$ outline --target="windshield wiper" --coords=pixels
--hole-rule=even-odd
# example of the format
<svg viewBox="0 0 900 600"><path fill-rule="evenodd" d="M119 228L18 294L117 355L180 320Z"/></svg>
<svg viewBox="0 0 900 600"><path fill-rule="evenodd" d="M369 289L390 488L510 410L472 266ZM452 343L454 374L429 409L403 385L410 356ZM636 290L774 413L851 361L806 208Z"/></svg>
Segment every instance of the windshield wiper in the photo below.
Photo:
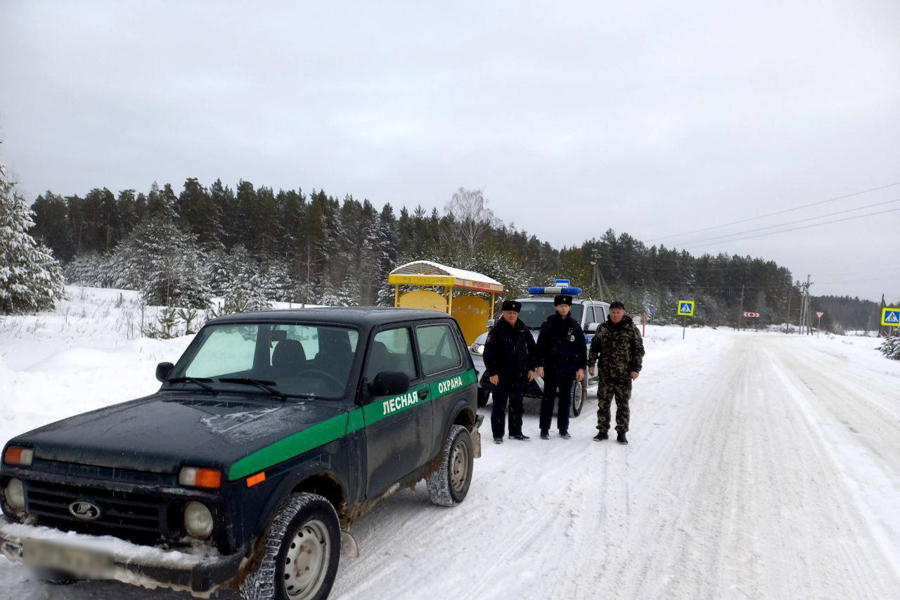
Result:
<svg viewBox="0 0 900 600"><path fill-rule="evenodd" d="M166 383L193 383L201 387L205 390L215 395L220 392L205 382L212 382L212 379L206 378L184 377L166 379Z"/></svg>
<svg viewBox="0 0 900 600"><path fill-rule="evenodd" d="M255 386L266 391L271 395L277 396L281 398L283 402L286 401L287 395L275 388L276 382L249 378L219 378L218 381L225 383L232 383L250 385Z"/></svg>

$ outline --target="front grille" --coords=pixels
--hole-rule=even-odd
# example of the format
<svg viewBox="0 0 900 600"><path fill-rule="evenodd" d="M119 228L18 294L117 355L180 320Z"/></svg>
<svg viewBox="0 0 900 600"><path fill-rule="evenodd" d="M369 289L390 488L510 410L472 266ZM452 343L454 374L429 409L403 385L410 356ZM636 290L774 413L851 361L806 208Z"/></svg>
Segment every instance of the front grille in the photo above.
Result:
<svg viewBox="0 0 900 600"><path fill-rule="evenodd" d="M110 535L140 543L159 540L166 532L166 513L164 499L160 496L138 492L128 492L92 487L73 486L39 481L28 481L26 485L26 496L27 512L36 517L40 523L66 530L95 535ZM92 521L84 521L77 518L70 512L69 507L75 501L88 501L99 507L101 512L100 517Z"/></svg>

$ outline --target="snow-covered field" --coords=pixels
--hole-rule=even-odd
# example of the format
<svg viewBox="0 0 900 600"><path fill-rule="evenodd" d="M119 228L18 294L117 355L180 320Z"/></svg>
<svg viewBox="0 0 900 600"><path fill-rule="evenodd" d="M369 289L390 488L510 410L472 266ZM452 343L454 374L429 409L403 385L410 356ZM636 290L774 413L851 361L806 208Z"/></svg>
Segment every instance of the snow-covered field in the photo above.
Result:
<svg viewBox="0 0 900 600"><path fill-rule="evenodd" d="M878 339L689 329L685 341L680 328L648 327L646 367L634 390L630 446L593 442L595 396L570 429L574 439L486 444L466 503L450 510L430 505L423 485L385 501L354 526L362 557L342 561L332 598L597 598L900 598L900 362L886 360L875 351ZM134 293L69 287L69 297L54 313L0 320L0 444L20 432L66 416L156 390L155 363L177 359L191 338L157 341L130 334L141 310ZM113 583L81 583L60 588L36 581L26 568L0 560L0 598L33 599L143 598L164 599L189 598L188 594L144 590ZM526 417L525 432L537 438L537 415L533 403Z"/></svg>

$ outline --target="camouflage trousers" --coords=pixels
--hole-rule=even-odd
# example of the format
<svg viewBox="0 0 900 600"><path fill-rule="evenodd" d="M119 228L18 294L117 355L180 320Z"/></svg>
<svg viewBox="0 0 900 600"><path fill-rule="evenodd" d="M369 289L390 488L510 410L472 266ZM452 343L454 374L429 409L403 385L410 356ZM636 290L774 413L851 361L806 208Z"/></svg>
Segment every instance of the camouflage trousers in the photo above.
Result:
<svg viewBox="0 0 900 600"><path fill-rule="evenodd" d="M601 381L598 385L598 410L597 414L598 422L597 428L601 432L609 431L611 416L611 407L614 397L616 404L616 432L627 432L629 428L629 421L630 415L629 404L632 388L632 380L625 381Z"/></svg>

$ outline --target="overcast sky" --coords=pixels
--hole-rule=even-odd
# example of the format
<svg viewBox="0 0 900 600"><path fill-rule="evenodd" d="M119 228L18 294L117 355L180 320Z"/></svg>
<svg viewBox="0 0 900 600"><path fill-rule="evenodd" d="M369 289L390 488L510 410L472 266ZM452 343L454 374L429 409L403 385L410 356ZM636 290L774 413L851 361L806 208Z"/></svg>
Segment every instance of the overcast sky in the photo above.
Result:
<svg viewBox="0 0 900 600"><path fill-rule="evenodd" d="M0 159L12 169L29 200L47 189L63 194L83 194L93 187L147 190L154 180L180 186L187 177L233 184L242 179L279 188L321 189L385 204L442 208L457 187L482 187L498 217L557 246L580 243L609 229L701 253L721 251L773 258L800 278L811 272L814 292L900 299L900 212L739 241L711 237L768 226L842 212L831 220L900 208L900 186L725 228L660 240L666 237L900 182L900 1L886 0L783 2L406 2L52 2L0 0Z"/></svg>

